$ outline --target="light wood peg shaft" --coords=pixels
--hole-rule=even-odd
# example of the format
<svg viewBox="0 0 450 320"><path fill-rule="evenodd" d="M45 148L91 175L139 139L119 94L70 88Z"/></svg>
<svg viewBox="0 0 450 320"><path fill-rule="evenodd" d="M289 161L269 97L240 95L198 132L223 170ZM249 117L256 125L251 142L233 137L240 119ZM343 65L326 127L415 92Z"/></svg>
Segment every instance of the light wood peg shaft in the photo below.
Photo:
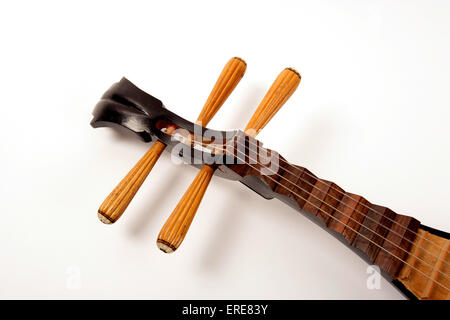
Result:
<svg viewBox="0 0 450 320"><path fill-rule="evenodd" d="M215 170L212 167L205 165L199 172L166 222L160 232L158 237L157 244L158 248L166 253L172 253L179 247L185 236L189 228L207 188Z"/></svg>
<svg viewBox="0 0 450 320"><path fill-rule="evenodd" d="M246 67L245 61L237 57L235 57L230 59L224 67L207 100L196 122L201 125L206 126L217 112L235 88L245 73Z"/></svg>
<svg viewBox="0 0 450 320"><path fill-rule="evenodd" d="M98 216L99 220L106 224L112 224L120 218L159 158L166 146L162 142L156 141L146 154L140 159L132 169L121 181L105 200L98 210ZM198 124L206 126L223 104L237 85L245 73L246 67L245 61L240 58L234 57L227 62L222 71L209 96L197 120ZM176 128L171 126L167 130L168 134L172 133Z"/></svg>
<svg viewBox="0 0 450 320"><path fill-rule="evenodd" d="M136 164L132 169L121 181L104 201L98 210L98 217L100 221L106 224L112 224L119 219L150 172L162 153L166 146L161 141L156 141L150 149L146 153Z"/></svg>
<svg viewBox="0 0 450 320"><path fill-rule="evenodd" d="M157 240L157 245L159 249L166 253L172 253L180 246L185 237L202 199L214 173L214 169L208 165L204 165L164 225L159 234ZM280 73L264 97L248 124L245 130L248 135L256 136L272 118L298 87L301 78L299 73L293 69L287 68Z"/></svg>
<svg viewBox="0 0 450 320"><path fill-rule="evenodd" d="M259 133L278 111L296 90L300 82L301 78L300 74L295 70L291 68L286 68L281 72L273 83L245 128L244 132L254 137Z"/></svg>

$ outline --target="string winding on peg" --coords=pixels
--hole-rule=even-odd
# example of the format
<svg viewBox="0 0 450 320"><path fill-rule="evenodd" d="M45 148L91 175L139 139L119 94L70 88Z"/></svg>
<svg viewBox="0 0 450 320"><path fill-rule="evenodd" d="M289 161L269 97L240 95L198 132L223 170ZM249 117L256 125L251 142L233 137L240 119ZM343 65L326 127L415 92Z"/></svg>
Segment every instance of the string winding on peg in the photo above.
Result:
<svg viewBox="0 0 450 320"><path fill-rule="evenodd" d="M100 221L106 224L111 224L115 222L120 218L143 183L166 147L163 142L156 141L153 145L121 181L103 202L98 210L98 217ZM206 126L217 112L235 88L245 73L246 67L245 61L237 57L230 59L223 69L208 98L196 122ZM166 133L171 134L176 128L172 126L168 126Z"/></svg>
<svg viewBox="0 0 450 320"><path fill-rule="evenodd" d="M195 178L162 228L157 239L157 245L160 250L166 253L172 253L180 246L186 235L193 220L208 186L214 173L214 168L208 165L204 165ZM281 72L273 83L245 128L245 132L254 137L261 131L291 96L297 88L300 82L301 78L300 74L292 68L286 68Z"/></svg>

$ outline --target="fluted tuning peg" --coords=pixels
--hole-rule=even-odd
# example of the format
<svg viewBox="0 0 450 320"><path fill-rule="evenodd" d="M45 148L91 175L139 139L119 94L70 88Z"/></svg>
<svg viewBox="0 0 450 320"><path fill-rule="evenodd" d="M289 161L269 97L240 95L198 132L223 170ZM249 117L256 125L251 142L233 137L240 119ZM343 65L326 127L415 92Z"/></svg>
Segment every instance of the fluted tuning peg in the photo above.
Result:
<svg viewBox="0 0 450 320"><path fill-rule="evenodd" d="M121 181L104 201L98 210L98 216L99 220L106 224L112 224L120 218L148 175L164 150L167 145L157 140L153 145ZM246 69L246 65L245 61L237 57L230 59L223 69L208 98L196 122L205 126L217 112L237 85L244 74ZM176 128L170 125L167 129L168 134L172 133Z"/></svg>
<svg viewBox="0 0 450 320"><path fill-rule="evenodd" d="M170 216L165 223L160 232L157 239L157 247L164 252L169 253L174 252L182 243L196 213L203 197L214 173L214 168L208 165L204 165L195 178ZM301 78L300 74L292 68L285 68L278 76L266 94L248 123L244 131L248 134L254 137L260 132L290 97L299 85Z"/></svg>

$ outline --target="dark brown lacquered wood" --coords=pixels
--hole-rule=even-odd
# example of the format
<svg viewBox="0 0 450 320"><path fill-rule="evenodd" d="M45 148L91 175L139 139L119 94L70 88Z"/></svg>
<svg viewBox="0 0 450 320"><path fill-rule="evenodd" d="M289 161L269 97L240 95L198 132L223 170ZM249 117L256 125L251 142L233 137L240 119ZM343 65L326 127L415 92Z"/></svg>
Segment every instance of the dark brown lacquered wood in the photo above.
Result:
<svg viewBox="0 0 450 320"><path fill-rule="evenodd" d="M330 219L328 227L342 234L348 242L355 246L354 242L359 235L355 231L360 232L367 229L360 227L369 209L370 204L367 200L360 196L342 191L344 194L337 206L337 210L334 212L334 216L338 220ZM371 235L374 233L368 231L367 233Z"/></svg>
<svg viewBox="0 0 450 320"><path fill-rule="evenodd" d="M251 165L233 165L229 167L242 176L254 176L263 181L273 192L276 197L286 197L295 202L299 209L315 216L327 227L339 233L349 245L362 251L367 257L370 262L377 265L394 279L396 279L410 253L411 248L420 225L419 221L411 217L398 214L388 208L373 204L361 196L347 192L334 183L317 177L304 167L290 164L280 156L279 167L275 175L262 175L259 170L264 166L260 164ZM271 155L271 150L263 151Z"/></svg>
<svg viewBox="0 0 450 320"><path fill-rule="evenodd" d="M385 207L369 204L370 209L367 212L362 223L364 227L360 228L360 233L355 240L354 246L366 253L371 261L375 261L376 258L383 244L384 239L391 227L396 215L393 211Z"/></svg>
<svg viewBox="0 0 450 320"><path fill-rule="evenodd" d="M98 209L98 216L99 220L106 224L111 224L116 222L122 215L145 180L166 147L166 145L160 141L156 141L146 154L140 159L132 169L120 182L104 201ZM196 122L201 125L207 125L223 104L237 85L245 73L246 67L245 61L240 58L236 57L230 59L223 69L199 115ZM177 128L174 126L168 126L166 133L170 134Z"/></svg>
<svg viewBox="0 0 450 320"><path fill-rule="evenodd" d="M420 222L411 217L396 214L394 221L383 242L382 247L386 250L380 250L374 262L382 269L386 271L394 278L397 276L404 264L403 262L407 259L415 237L420 226ZM399 259L394 259L392 255L395 255Z"/></svg>
<svg viewBox="0 0 450 320"><path fill-rule="evenodd" d="M273 190L277 193L287 196L298 203L299 207L303 208L306 203L304 199L308 199L309 196L313 187L317 181L317 177L316 177L308 170L302 167L297 166L289 164L285 164L285 170L281 169L282 173L280 174L286 179L278 179L279 184L275 186Z"/></svg>
<svg viewBox="0 0 450 320"><path fill-rule="evenodd" d="M227 166L233 171L242 177L242 181L256 191L267 197L276 197L289 203L293 206L318 218L322 225L338 233L349 245L363 253L369 262L376 265L394 280L398 280L410 293L420 299L449 299L450 275L450 256L448 252L450 245L450 240L431 234L420 229L420 222L414 218L396 213L387 207L373 204L361 196L347 192L334 183L317 177L306 168L289 163L275 152L264 148L263 154L267 155L265 161L255 161L251 164L247 163L253 158L246 153L245 163ZM276 171L272 171L269 175L260 173L266 166L260 162L267 163L267 158L277 155L279 165ZM246 141L245 145L258 145L258 150L263 148L257 141ZM261 187L258 183L249 183L249 178L260 180L265 187ZM237 158L244 159L243 153L235 149ZM244 143L240 141L238 145Z"/></svg>
<svg viewBox="0 0 450 320"><path fill-rule="evenodd" d="M287 203L296 209L314 216L321 225L336 232L338 237L363 255L369 263L379 266L382 271L393 280L395 285L409 296L414 296L420 299L450 299L450 258L448 254L450 243L448 235L439 231L443 236L424 231L419 221L412 217L398 214L386 207L373 204L360 195L347 192L331 181L321 179L305 168L288 162L275 151L263 148L261 143L251 137L237 136L236 145L242 148L234 148L234 156L242 162L226 166L239 176L241 182L268 199L275 197ZM271 161L276 156L278 165L274 170ZM252 153L248 150L253 149Z"/></svg>
<svg viewBox="0 0 450 320"><path fill-rule="evenodd" d="M215 168L205 164L200 171L162 228L157 239L157 245L159 249L166 253L172 253L180 246L186 235L197 211L203 197L214 173ZM280 73L271 86L248 123L245 129L246 134L250 137L255 137L267 124L295 91L299 84L301 79L300 74L291 68L286 68Z"/></svg>

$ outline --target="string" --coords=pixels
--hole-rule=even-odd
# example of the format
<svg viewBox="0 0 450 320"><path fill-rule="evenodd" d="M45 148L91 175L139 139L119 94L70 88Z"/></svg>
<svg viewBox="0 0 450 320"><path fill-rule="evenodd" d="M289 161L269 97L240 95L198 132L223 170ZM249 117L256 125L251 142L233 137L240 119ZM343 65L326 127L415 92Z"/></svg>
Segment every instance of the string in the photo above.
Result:
<svg viewBox="0 0 450 320"><path fill-rule="evenodd" d="M373 244L394 257L400 261L406 264L415 270L422 274L427 278L444 288L449 292L450 290L442 284L428 276L428 275L411 265L407 262L398 257L394 254L366 237L351 227L345 224L341 221L330 214L324 211L319 207L318 207L292 190L282 185L272 178L268 176L268 178L275 182L275 184L279 185L296 195L305 201L305 203L310 204L321 212L325 213L328 216L342 224L347 228L351 229L356 234L366 239ZM435 271L433 266L411 253L402 248L383 236L372 230L368 228L358 221L347 215L341 211L325 202L321 200L313 194L314 197L323 203L325 203L327 206L335 211L340 212L344 216L354 221L358 224L363 227L370 232L384 240L390 242L394 247L399 249L421 261L425 264L431 267L431 272ZM306 191L282 176L271 170L270 170L274 175L278 176L282 179L286 180L290 183L294 185L302 191ZM242 159L238 157L239 160L242 160L251 167L258 171L260 170L254 167L249 163L247 163ZM405 229L416 235L418 234L408 228ZM207 149L211 149L211 143L205 146ZM301 176L296 176L294 173L290 172L295 176L303 181L308 181L301 179ZM439 270L436 270L447 278L449 277ZM311 184L314 187L323 192L321 189ZM403 226L392 220L391 221L403 227ZM433 255L438 261L442 260ZM425 251L427 251L422 247L418 247ZM372 210L382 216L379 212ZM442 251L442 247L437 246L441 249L439 250ZM365 216L362 212L358 212ZM400 237L404 240L403 236ZM206 145L203 143L202 141L202 145ZM333 198L339 201L339 199ZM288 161L283 161L286 163ZM335 189L337 191L342 192ZM351 199L355 201L357 200ZM356 209L355 207L355 211L357 211ZM241 153L243 152L238 151ZM234 154L231 155L234 156ZM385 229L388 230L390 229ZM394 230L389 230L392 231ZM409 239L404 239L407 240Z"/></svg>
<svg viewBox="0 0 450 320"><path fill-rule="evenodd" d="M374 219L366 215L362 212L354 208L355 211L361 214L367 218L381 226L385 229L401 237L411 243L414 247L419 248L438 260L448 265L450 264L443 259L427 250L422 246L418 246L412 241L404 237L400 234L391 229L384 225L379 223ZM350 194L337 189L330 185L329 187L338 192L344 196L348 196L352 200L374 212L380 216L386 219L408 231L412 233L416 236L418 236L418 233L406 227L394 220L390 218L385 216L379 212L368 206L364 203L359 202L359 200L352 198ZM443 247L428 239L424 237L424 241L425 240L431 243L441 251L442 253ZM301 180L307 183L311 186L323 192L324 191L313 184L306 180ZM286 171L292 174L296 178L300 178L302 177L295 174L295 173L285 168L282 168ZM313 174L309 172L305 169L303 172L312 178L317 179ZM341 200L328 193L329 196L337 201ZM292 165L282 158L280 160L289 165ZM349 208L352 208L346 203L341 203ZM287 180L292 184L297 186L288 179L284 179ZM250 139L249 142L254 143ZM255 143L254 146L258 147Z"/></svg>
<svg viewBox="0 0 450 320"><path fill-rule="evenodd" d="M430 256L434 257L438 261L440 261L448 265L449 263L442 258L433 254L422 246L418 246L412 241L406 238L402 235L389 228L368 216L355 208L350 207L347 203L341 202L342 204L351 209L362 215L381 226L386 230L391 232L399 236L403 239L408 241L412 246L420 249L426 252ZM400 224L394 220L381 214L381 213L351 197L348 193L347 196L358 204L362 205L376 213L380 216L389 220L397 225L402 227L417 236L419 235L412 230ZM302 180L318 190L322 192L324 191L313 184L306 180ZM292 174L295 178L301 179L301 176L296 175L295 173L284 168L284 170ZM345 197L346 193L339 190L330 186L333 190L337 191ZM433 242L432 243L439 249L441 253L444 248ZM306 170L304 172L314 179L318 178L314 176ZM330 194L327 195L339 202L342 199L339 199ZM298 187L295 183L279 175L279 176L288 181L295 186ZM360 223L347 215L343 215L349 218L358 223ZM421 259L416 257L421 261L430 266L432 266ZM282 159L286 163L290 165L291 164ZM206 145L208 149L211 146ZM388 241L393 244L390 240L386 239ZM439 273L443 274L442 272L438 270ZM401 248L399 248L406 252L408 252ZM253 144L254 146L258 147L257 145ZM425 241L429 239L424 238ZM318 200L321 200L316 197Z"/></svg>
<svg viewBox="0 0 450 320"><path fill-rule="evenodd" d="M359 200L354 199L351 195L337 189L330 184L330 188L334 190L347 197L373 212L405 230L410 232L416 236L419 236L419 234L413 230L382 214L364 203L359 202ZM437 261L441 261L447 265L450 265L450 263L433 254L422 246L418 246L412 241L406 238L403 238L403 236L395 231L389 228L368 216L364 214L360 211L355 208L354 210L363 215L367 218L376 223L385 229L401 237L410 243L415 247L420 249L424 251L429 255L437 259ZM438 244L430 239L427 239L424 235L423 240L433 245L439 249L440 254L444 248ZM318 178L307 170L304 170L304 173L313 178L316 179ZM314 188L315 188L323 192L321 189L312 184L308 180L303 180ZM284 168L284 170L290 173L297 178L302 178L293 172ZM201 144L207 148L211 148L210 146L215 143L207 144L203 143ZM281 161L289 165L292 165L282 158L281 157ZM328 195L337 201L341 201L338 199L332 195ZM251 140L248 141L258 148ZM343 203L345 206L350 207L347 203ZM291 183L293 182L287 180Z"/></svg>
<svg viewBox="0 0 450 320"><path fill-rule="evenodd" d="M406 227L394 220L382 214L364 203L361 203L357 200L351 197L351 195L341 191L332 186L329 187L343 195L347 195L350 199L361 204L361 205L392 222L393 223L401 227L405 230L409 231L417 236L419 234L416 232ZM442 250L443 248L435 242L429 239L424 238L424 240L429 242L431 243L436 247ZM311 173L307 170L303 172L314 179L318 178ZM298 177L296 174L291 171L284 168L282 168L286 171L294 175L294 177ZM282 162L283 162L289 165L293 165L287 161L282 158L280 158ZM306 181L308 183L314 187L316 187L307 181ZM334 199L339 201L339 199L335 198ZM396 233L397 235L401 236L400 234ZM384 225L380 225L382 226L386 228ZM371 221L378 222L374 220L373 220ZM371 219L370 217L367 218ZM396 231L391 230L394 232Z"/></svg>
<svg viewBox="0 0 450 320"><path fill-rule="evenodd" d="M420 270L416 268L404 260L400 258L388 250L374 242L357 231L351 227L345 224L341 221L332 215L322 210L322 209L295 192L295 191L288 188L279 183L275 180L269 176L266 176L270 179L276 184L282 187L291 192L302 199L307 203L313 206L317 209L343 225L347 228L351 229L356 234L364 238L378 247L382 250L386 252L407 265L414 270L422 274L427 278L440 286L450 292L450 289L438 281L432 278ZM342 212L330 205L325 202L324 203L334 210L339 212L343 215L353 220L358 224L384 240L390 241L384 237L355 220L350 217L346 215ZM406 250L391 242L395 247L399 248L408 254L420 260L420 258L411 254ZM260 171L257 168L246 162L242 159L238 157L239 160L243 161L255 170ZM283 177L272 170L268 169L278 176ZM429 266L430 266L433 272L434 267L425 262ZM448 278L449 277L438 270L442 274ZM306 191L300 187L302 191Z"/></svg>
<svg viewBox="0 0 450 320"><path fill-rule="evenodd" d="M438 261L440 261L448 265L449 263L442 258L433 254L422 246L418 246L412 241L406 238L402 235L389 228L382 224L380 224L375 220L355 208L350 207L347 203L340 202L344 205L359 213L369 219L381 226L386 230L391 232L399 236L403 239L408 241L412 246L420 249L426 252L430 256L434 257ZM347 193L347 196L358 204L362 205L376 213L380 216L387 219L392 222L399 226L403 227L404 229L409 231L418 237L418 233L400 224L394 220L384 216L379 212L353 198ZM313 184L306 180L302 180L318 190L322 192L324 191ZM295 178L301 179L301 176L296 175L295 173L284 168L284 170L292 174ZM433 243L440 251L439 252L440 254L444 248L431 241L429 242ZM346 193L339 190L330 186L333 190L337 191L345 197ZM337 198L332 195L327 194L332 198L339 202L342 200ZM304 172L314 179L318 178L306 171ZM297 187L297 185L289 180L279 175L279 176L288 181L292 184ZM209 150L211 144L208 145L204 144ZM283 159L281 160L290 165L292 165ZM350 217L348 217L358 223L359 222ZM421 259L417 257L420 260L428 264ZM425 241L429 239L424 238ZM438 270L441 274L443 273ZM389 239L388 241L392 243ZM253 144L257 147L257 145ZM406 250L403 251L407 252Z"/></svg>
<svg viewBox="0 0 450 320"><path fill-rule="evenodd" d="M311 204L314 207L328 216L342 224L347 228L351 229L356 234L364 238L392 256L411 267L414 270L422 274L427 278L436 283L440 286L444 288L448 291L450 291L446 286L435 280L423 272L397 256L383 247L374 242L357 231L351 227L345 224L341 221L330 214L326 212L298 194L294 191L284 186L269 176L266 176L270 179L275 182L276 185L279 185L296 195L305 201L305 203ZM324 203L329 207L334 210L341 213L343 216L347 217L374 234L378 236L382 239L391 243L394 247L398 248L408 254L423 262L431 268L431 272L433 273L434 267L421 259L392 242L388 239L374 231L368 228L358 221L347 215L341 211L325 202ZM254 169L260 172L260 170L253 166L249 163L245 162L245 159L242 159L237 156L237 158L247 164ZM268 169L273 173L281 178L286 180L293 184L292 182L280 175L273 171L273 170ZM439 270L436 270L442 274L448 278L448 276ZM303 189L294 184L298 188L303 191L307 191ZM315 198L322 202L319 198L312 194ZM251 160L255 161L256 160L249 157ZM239 149L238 152L243 153ZM211 148L210 145L206 148ZM322 189L317 188L322 192ZM299 180L302 178L298 176Z"/></svg>
<svg viewBox="0 0 450 320"><path fill-rule="evenodd" d="M330 205L328 203L324 202L326 204L332 209L339 212L350 219L354 221L365 228L366 229L370 231L374 234L381 237L384 240L386 240L398 248L409 254L410 254L409 252L394 243L388 239L382 236L370 229L365 226L350 216L346 215L342 212L338 210ZM433 266L416 256L412 254L411 255L413 256L427 265L431 267L433 272ZM298 188L298 186L292 182L288 179L285 178L281 175L277 174L277 176L279 176ZM431 255L437 259L437 261L441 261L445 262L444 260L440 259L437 256ZM446 277L448 278L450 277L443 273L439 270L436 270L440 273ZM322 192L325 192L319 188L314 186L315 185L309 184L311 185L317 189ZM360 211L359 211L355 208L354 210L364 216L364 214ZM322 202L318 197L313 194L310 194L313 196L318 200ZM409 240L402 237L404 236L399 235L402 239ZM295 177L301 179L300 175ZM422 247L418 247L420 248L425 251L426 250ZM334 199L338 201L340 200L336 198L335 198ZM306 191L306 190L300 188L301 190ZM256 160L249 157L252 160ZM305 180L301 180L307 182L309 182ZM350 209L351 207L347 205ZM386 228L386 230L390 230L388 229ZM410 243L414 243L410 241ZM442 247L441 250L442 252Z"/></svg>

